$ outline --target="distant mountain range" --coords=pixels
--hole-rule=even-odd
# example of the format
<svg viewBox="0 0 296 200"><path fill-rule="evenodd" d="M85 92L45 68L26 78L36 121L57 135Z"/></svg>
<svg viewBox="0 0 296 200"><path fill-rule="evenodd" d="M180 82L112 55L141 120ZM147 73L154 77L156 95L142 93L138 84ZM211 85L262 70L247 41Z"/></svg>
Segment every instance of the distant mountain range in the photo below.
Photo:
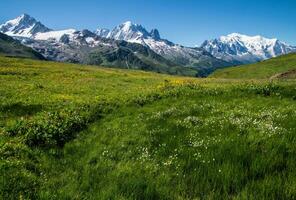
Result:
<svg viewBox="0 0 296 200"><path fill-rule="evenodd" d="M240 62L244 64L252 63L289 53L296 52L296 47L294 47L278 40L279 39L271 39L265 38L261 36L249 36L235 33L225 36L221 36L220 38L204 42L201 46L203 48L219 59L225 60L229 62Z"/></svg>
<svg viewBox="0 0 296 200"><path fill-rule="evenodd" d="M148 31L142 26L129 21L117 26L112 30L102 28L95 31L85 30L80 31L73 29L69 29L56 31L49 28L27 14L23 14L15 19L8 21L0 26L0 32L10 35L19 40L25 45L31 47L40 53L46 58L51 60L99 65L127 68L139 69L173 74L205 76L218 68L222 68L233 65L256 62L292 52L296 52L296 47L283 43L276 39L269 39L258 36L253 37L237 34L231 34L227 36L223 36L217 39L206 41L198 48L185 47L161 38L159 31L155 29Z"/></svg>
<svg viewBox="0 0 296 200"><path fill-rule="evenodd" d="M152 29L149 33L142 25L134 24L129 21L116 27L111 31L107 29L99 29L95 32L101 37L104 37L109 39L118 40L123 40L132 43L137 43L142 45L151 49L158 54L180 66L191 67L196 68L200 70L205 69L209 70L215 68L228 66L233 64L216 58L202 48L195 48L185 47L181 45L175 44L172 42L161 38L158 29Z"/></svg>

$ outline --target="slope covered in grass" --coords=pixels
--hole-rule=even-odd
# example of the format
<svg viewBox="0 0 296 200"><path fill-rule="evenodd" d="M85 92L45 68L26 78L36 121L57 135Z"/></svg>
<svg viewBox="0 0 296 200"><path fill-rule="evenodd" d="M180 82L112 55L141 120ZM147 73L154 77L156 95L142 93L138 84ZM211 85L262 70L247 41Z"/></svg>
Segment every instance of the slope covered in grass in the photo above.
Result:
<svg viewBox="0 0 296 200"><path fill-rule="evenodd" d="M136 71L91 67L87 66L7 58L0 58L0 101L1 105L0 166L0 194L3 199L292 199L296 198L295 167L296 98L295 81L284 82L252 81L183 78Z"/></svg>
<svg viewBox="0 0 296 200"><path fill-rule="evenodd" d="M286 72L290 70L295 70L296 68L296 54L294 53L295 54L290 54L273 58L268 60L253 64L227 68L219 70L213 73L210 77L217 78L223 78L244 79L266 79Z"/></svg>
<svg viewBox="0 0 296 200"><path fill-rule="evenodd" d="M0 55L4 56L13 57L19 57L26 58L39 59L44 60L44 57L40 54L32 49L21 44L19 41L15 40L11 37L4 34L0 32Z"/></svg>
<svg viewBox="0 0 296 200"><path fill-rule="evenodd" d="M121 108L116 112L97 122L81 133L80 137L68 144L54 156L48 156L42 161L48 165L43 176L47 181L42 190L41 195L48 199L65 199L73 197L91 199L221 199L288 199L295 198L294 179L296 173L294 169L296 160L294 155L296 151L293 142L295 138L296 124L295 101L283 92L281 98L273 94L269 96L253 93L251 86L214 88L202 87L194 85L177 87L171 95L143 106L135 104Z"/></svg>
<svg viewBox="0 0 296 200"><path fill-rule="evenodd" d="M127 99L133 96L143 95L153 89L158 85L170 79L179 79L186 80L186 78L173 77L154 73L148 73L140 71L113 69L80 65L51 62L37 61L26 59L20 59L0 57L0 75L1 81L0 94L0 110L1 114L0 123L0 128L9 126L20 119L26 120L45 114L50 111L69 110L97 104L103 101L106 102L118 100Z"/></svg>

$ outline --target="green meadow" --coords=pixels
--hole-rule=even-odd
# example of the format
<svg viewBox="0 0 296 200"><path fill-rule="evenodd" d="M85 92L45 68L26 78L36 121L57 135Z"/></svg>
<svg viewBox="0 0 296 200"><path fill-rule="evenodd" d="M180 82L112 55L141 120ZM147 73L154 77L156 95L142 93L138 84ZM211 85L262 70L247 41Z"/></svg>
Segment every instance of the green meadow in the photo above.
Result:
<svg viewBox="0 0 296 200"><path fill-rule="evenodd" d="M292 72L283 78L288 78L290 77L294 79L295 77L296 71L295 73L296 67L296 53L292 53L290 54L281 56L267 60L252 64L239 66L235 67L232 67L224 69L220 69L213 73L210 77L215 78L239 79L265 79L276 78L282 74L285 73L290 72Z"/></svg>
<svg viewBox="0 0 296 200"><path fill-rule="evenodd" d="M253 65L220 70L214 73L211 78L199 79L128 70L112 69L99 67L0 57L0 63L0 195L2 199L145 199L178 199L182 200L201 199L296 199L296 81L294 75L278 76L295 69L293 55L261 62L253 73Z"/></svg>

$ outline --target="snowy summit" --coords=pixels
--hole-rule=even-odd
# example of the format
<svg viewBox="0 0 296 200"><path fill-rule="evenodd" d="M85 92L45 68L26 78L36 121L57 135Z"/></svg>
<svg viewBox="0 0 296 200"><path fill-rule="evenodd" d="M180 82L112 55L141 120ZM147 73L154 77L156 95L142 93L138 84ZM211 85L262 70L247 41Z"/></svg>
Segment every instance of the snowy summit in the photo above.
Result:
<svg viewBox="0 0 296 200"><path fill-rule="evenodd" d="M2 32L8 35L12 36L27 37L31 37L37 33L41 33L50 31L50 29L45 26L40 22L38 22L38 21L27 14L23 14L15 19L7 21L6 23L1 25L0 28L0 32Z"/></svg>
<svg viewBox="0 0 296 200"><path fill-rule="evenodd" d="M292 46L280 41L277 39L270 39L263 37L259 35L255 36L249 36L237 33L233 33L226 36L221 36L220 38L206 41L200 46L216 57L224 60L231 61L235 61L243 63L249 63L267 59L296 51L296 48Z"/></svg>

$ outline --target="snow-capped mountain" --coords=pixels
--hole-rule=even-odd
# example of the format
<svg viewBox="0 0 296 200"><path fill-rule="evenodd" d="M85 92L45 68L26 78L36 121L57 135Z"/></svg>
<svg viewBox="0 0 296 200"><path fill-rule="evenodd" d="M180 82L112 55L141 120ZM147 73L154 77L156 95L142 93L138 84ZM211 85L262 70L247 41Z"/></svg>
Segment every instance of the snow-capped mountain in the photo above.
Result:
<svg viewBox="0 0 296 200"><path fill-rule="evenodd" d="M198 48L185 47L174 43L161 37L157 29L152 29L150 32L141 25L133 23L129 21L117 26L112 30L104 29L97 29L96 31L68 29L64 30L51 30L35 19L27 14L23 14L15 19L8 21L0 26L0 32L4 33L17 39L27 46L31 47L39 52L48 59L60 61L87 63L103 64L121 67L141 66L148 70L151 62L154 70L161 71L164 69L157 69L157 66L166 67L165 71L172 71L167 68L178 66L188 69L198 70L200 75L206 75L218 68L226 67L231 65L256 62L291 52L296 52L296 47L291 46L276 39L268 39L261 36L248 36L236 33L221 37L217 39L206 41ZM94 57L93 51L96 52Z"/></svg>
<svg viewBox="0 0 296 200"><path fill-rule="evenodd" d="M37 20L26 14L23 14L15 19L7 21L5 24L0 25L0 32L4 33L10 36L29 37L31 37L37 33L42 33L50 31L50 29L45 26L40 22L37 21Z"/></svg>
<svg viewBox="0 0 296 200"><path fill-rule="evenodd" d="M0 26L0 32L13 37L22 41L27 44L30 40L30 44L38 44L37 40L38 41L45 41L50 42L56 46L59 46L65 44L73 43L83 45L87 45L91 47L97 46L100 43L97 35L89 30L84 30L80 31L73 29L57 30L53 30L45 26L40 22L39 22L34 18L26 14L24 14L14 19L8 21ZM29 46L34 47L34 45Z"/></svg>
<svg viewBox="0 0 296 200"><path fill-rule="evenodd" d="M205 51L201 48L195 48L185 47L181 45L176 44L160 37L159 31L156 29L152 29L149 33L142 25L136 24L128 21L124 23L117 26L111 31L104 29L98 29L97 34L101 37L105 37L111 39L118 40L122 40L133 43L137 43L148 47L158 54L182 66L199 68L223 67L231 64L224 61L218 59L214 57L209 53Z"/></svg>
<svg viewBox="0 0 296 200"><path fill-rule="evenodd" d="M101 29L97 29L95 32L97 35L104 38L108 37L108 35L110 32L110 30L108 29L103 29L105 28Z"/></svg>
<svg viewBox="0 0 296 200"><path fill-rule="evenodd" d="M151 36L145 28L140 25L136 24L134 24L130 21L128 21L124 23L119 25L112 30L107 36L109 38L111 38L117 40L121 40L138 43L143 43L144 45L144 41L143 40L151 37Z"/></svg>
<svg viewBox="0 0 296 200"><path fill-rule="evenodd" d="M138 43L144 45L146 45L153 48L150 49L156 50L157 46L158 45L153 45L151 39L155 43L161 42L161 39L159 33L157 29L154 29L149 32L141 25L132 23L131 21L127 21L127 22L121 24L117 26L112 30L106 29L97 29L96 34L101 37L104 37L116 40L122 40L134 43ZM173 45L173 43L170 44Z"/></svg>
<svg viewBox="0 0 296 200"><path fill-rule="evenodd" d="M47 58L53 60L63 61L84 62L92 48L99 48L103 49L116 50L121 49L127 46L132 49L140 50L147 56L154 55L148 59L152 63L156 63L150 59L162 60L162 64L157 61L158 65L169 66L177 66L194 68L199 70L203 75L219 67L224 67L232 64L216 58L201 48L191 48L182 46L161 38L158 29L153 29L149 32L142 26L129 21L116 27L111 31L107 29L99 29L94 32L87 30L79 31L74 29L58 30L52 30L48 28L29 15L24 14L17 18L9 21L0 26L0 31L6 34L14 37L19 40L24 44L40 52ZM122 43L120 46L112 41L125 41L129 43L135 43L143 46L145 50L136 45L130 45ZM135 56L138 52L134 50L133 60L141 55ZM119 65L126 65L124 61L116 64ZM149 51L152 50L155 55ZM119 56L122 56L122 50ZM164 58L158 58L158 55ZM129 56L123 59L129 59ZM83 53L78 51L84 51Z"/></svg>
<svg viewBox="0 0 296 200"><path fill-rule="evenodd" d="M79 31L78 31L74 29L58 30L58 31L48 28L40 22L35 19L27 14L24 14L12 20L7 21L5 24L0 25L0 32L4 33L4 34L18 38L28 38L36 40L53 40L58 41L66 36L70 39L74 40L77 35L79 35Z"/></svg>
<svg viewBox="0 0 296 200"><path fill-rule="evenodd" d="M65 29L67 30L51 31L46 32L40 33L42 32L36 33L34 36L30 37L37 40L54 40L58 41L65 35L69 37L73 38L75 34L77 31L74 29Z"/></svg>
<svg viewBox="0 0 296 200"><path fill-rule="evenodd" d="M24 45L32 48L42 54L46 59L50 60L98 65L134 69L139 69L143 70L174 74L180 74L193 76L197 74L197 70L185 68L174 63L157 54L148 47L139 44L131 43L124 41L105 38L106 35L109 34L108 30L99 30L95 33L86 29L81 31L73 29L59 30L52 30L46 27L36 20L28 15L23 15L13 20L11 20L0 26L1 28L0 32L3 32L20 41Z"/></svg>
<svg viewBox="0 0 296 200"><path fill-rule="evenodd" d="M220 38L206 41L200 46L216 57L231 62L250 63L268 59L274 57L292 52L296 52L296 47L294 47L278 40L279 39L271 39L265 38L261 36L249 36L236 33L233 33L226 36L221 36Z"/></svg>

